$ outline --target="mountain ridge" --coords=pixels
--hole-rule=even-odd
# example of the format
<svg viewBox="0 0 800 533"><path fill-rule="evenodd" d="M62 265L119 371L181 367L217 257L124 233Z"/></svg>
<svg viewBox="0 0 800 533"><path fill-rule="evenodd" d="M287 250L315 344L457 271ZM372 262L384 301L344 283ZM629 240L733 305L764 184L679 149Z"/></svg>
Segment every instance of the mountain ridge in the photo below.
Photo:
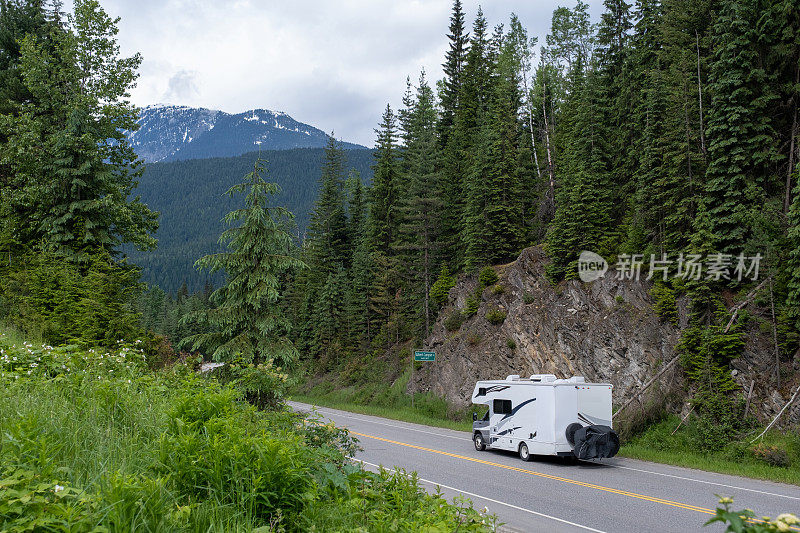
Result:
<svg viewBox="0 0 800 533"><path fill-rule="evenodd" d="M128 133L128 139L137 154L147 163L164 162L221 157L234 157L258 150L281 150L299 148L320 148L326 145L329 135L316 127L297 121L285 112L259 108L233 114L218 110L178 105L156 104L143 107L138 121L140 129ZM353 143L339 142L344 149L365 149L366 147Z"/></svg>

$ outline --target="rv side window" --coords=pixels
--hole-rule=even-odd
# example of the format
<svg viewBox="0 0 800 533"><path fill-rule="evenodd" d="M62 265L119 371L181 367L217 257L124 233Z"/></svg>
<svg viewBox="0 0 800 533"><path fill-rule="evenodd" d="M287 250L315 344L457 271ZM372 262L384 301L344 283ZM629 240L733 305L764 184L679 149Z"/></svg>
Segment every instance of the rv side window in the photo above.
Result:
<svg viewBox="0 0 800 533"><path fill-rule="evenodd" d="M485 396L486 394L486 389L485 387L481 387L478 392L478 396Z"/></svg>
<svg viewBox="0 0 800 533"><path fill-rule="evenodd" d="M507 400L495 399L493 402L493 413L498 414L511 414L512 410L511 400Z"/></svg>

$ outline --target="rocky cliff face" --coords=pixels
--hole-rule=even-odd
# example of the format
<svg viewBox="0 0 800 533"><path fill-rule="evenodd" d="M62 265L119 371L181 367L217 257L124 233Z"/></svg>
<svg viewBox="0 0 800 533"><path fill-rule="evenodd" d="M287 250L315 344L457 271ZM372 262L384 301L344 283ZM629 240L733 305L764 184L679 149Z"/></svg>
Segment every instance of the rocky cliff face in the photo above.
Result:
<svg viewBox="0 0 800 533"><path fill-rule="evenodd" d="M685 302L679 302L679 328L661 320L653 310L649 281L618 280L612 268L601 280L589 283L573 280L554 285L545 276L546 257L540 248L525 249L514 263L494 268L499 276L497 284L483 292L478 312L454 331L447 331L447 318L462 309L477 283L474 278L462 277L451 291L449 301L440 314L426 342L426 348L437 351L436 363L425 363L415 375L414 386L417 391L429 391L460 407L469 405L475 380L504 378L510 374L552 373L559 377L582 375L590 381L613 383L615 406L633 396L666 363L673 359L680 336L680 326L686 324ZM753 409L763 418L777 412L788 399L789 382L780 392L770 389L768 377L772 359L757 331L748 336L748 345L742 358L734 363L735 377L745 392L754 378ZM684 401L688 387L678 364L662 375L643 398L643 403L672 399L667 408L686 409ZM489 311L506 312L506 319L495 326L486 318ZM794 405L784 422L800 420L800 405ZM642 409L637 400L627 410Z"/></svg>

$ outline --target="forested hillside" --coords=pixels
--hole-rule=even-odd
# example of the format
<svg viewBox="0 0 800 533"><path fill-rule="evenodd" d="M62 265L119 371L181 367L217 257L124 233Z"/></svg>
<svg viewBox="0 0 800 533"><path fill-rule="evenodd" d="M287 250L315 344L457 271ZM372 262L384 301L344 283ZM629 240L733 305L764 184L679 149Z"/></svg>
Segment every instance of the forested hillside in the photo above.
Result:
<svg viewBox="0 0 800 533"><path fill-rule="evenodd" d="M774 365L768 378L776 385L795 381L800 323L800 190L797 167L800 82L800 6L793 0L607 0L601 21L592 23L585 2L554 10L551 30L543 43L530 38L516 17L492 28L480 11L469 27L459 0L454 1L442 82L432 85L423 74L407 86L401 110L386 107L377 137L373 183L364 203L346 199L341 154L329 151L320 196L312 216L302 258L312 267L299 273L290 296L297 344L310 369L343 369L368 361L400 341L422 347L437 309L446 301L455 273L482 274L478 288L459 311L464 317L474 315L492 272L480 268L513 260L525 246L541 243L550 259L546 273L553 284L578 276L577 261L582 250L594 251L629 276L655 274L652 293L663 320L674 322L676 299L688 298L690 315L677 348L691 385L695 413L714 424L741 418L738 387L732 383L728 363L742 354L744 323L759 316L773 336Z"/></svg>
<svg viewBox="0 0 800 533"><path fill-rule="evenodd" d="M295 214L297 227L291 231L296 235L304 231L319 191L318 182L323 159L323 149L295 149L255 152L236 157L203 159L149 164L140 179L137 193L149 208L160 213L159 228L155 235L158 240L158 249L145 252L129 251L131 261L142 268L142 280L173 294L185 283L190 292L200 291L208 279L218 287L224 279L222 273L211 277L194 269L194 262L203 255L221 250L218 239L225 225L221 219L236 206L236 200L222 194L251 169L258 156L266 160L267 178L282 188L274 201L285 206ZM371 182L373 157L370 150L347 150L345 166L347 175L358 176L366 183Z"/></svg>

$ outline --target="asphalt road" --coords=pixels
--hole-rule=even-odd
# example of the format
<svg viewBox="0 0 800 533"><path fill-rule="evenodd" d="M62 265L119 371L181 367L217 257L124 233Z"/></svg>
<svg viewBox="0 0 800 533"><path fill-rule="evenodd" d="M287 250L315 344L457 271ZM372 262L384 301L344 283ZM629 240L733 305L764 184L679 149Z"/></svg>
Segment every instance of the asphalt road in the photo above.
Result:
<svg viewBox="0 0 800 533"><path fill-rule="evenodd" d="M571 463L557 458L537 457L531 462L523 462L514 453L488 450L480 453L474 449L470 433L437 428L326 408L316 407L318 413L338 426L348 428L358 439L363 450L355 456L369 469L400 467L409 472L417 471L423 485L433 493L438 485L449 499L460 494L470 498L477 509L486 507L504 522L506 531L533 531L674 532L697 531L714 513L718 499L715 494L733 497L735 509L750 508L759 516L775 516L784 512L800 513L800 487L670 466L623 458L614 458L596 462ZM289 402L295 410L310 411L311 405ZM724 530L716 524L704 529L709 532Z"/></svg>

